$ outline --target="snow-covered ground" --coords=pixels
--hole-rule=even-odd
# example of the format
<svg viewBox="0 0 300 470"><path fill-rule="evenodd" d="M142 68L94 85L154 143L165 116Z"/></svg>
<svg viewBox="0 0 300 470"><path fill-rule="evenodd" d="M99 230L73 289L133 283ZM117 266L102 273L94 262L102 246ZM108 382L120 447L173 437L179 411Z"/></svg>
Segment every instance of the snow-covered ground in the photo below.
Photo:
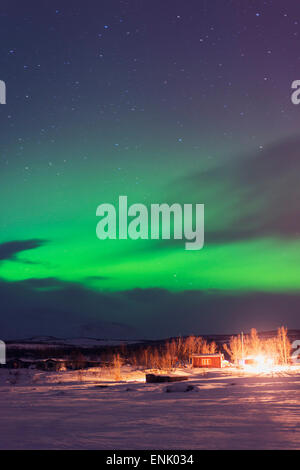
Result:
<svg viewBox="0 0 300 470"><path fill-rule="evenodd" d="M288 370L282 369L273 374L245 372L235 369L212 370L204 374L200 369L176 371L190 376L188 381L171 384L145 384L145 372L132 370L128 367L122 367L122 382L116 383L113 371L96 369L71 372L49 373L30 370L10 371L0 368L0 449L157 449L300 449L300 366L295 366Z"/></svg>

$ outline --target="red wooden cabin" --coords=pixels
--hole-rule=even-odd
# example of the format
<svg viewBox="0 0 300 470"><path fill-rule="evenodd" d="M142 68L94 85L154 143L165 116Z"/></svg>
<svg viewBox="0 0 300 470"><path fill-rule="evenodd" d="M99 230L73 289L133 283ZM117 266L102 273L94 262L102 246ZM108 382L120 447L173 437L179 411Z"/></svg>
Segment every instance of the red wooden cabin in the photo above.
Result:
<svg viewBox="0 0 300 470"><path fill-rule="evenodd" d="M203 368L222 368L223 361L224 359L224 355L222 354L192 354L191 359L192 367Z"/></svg>

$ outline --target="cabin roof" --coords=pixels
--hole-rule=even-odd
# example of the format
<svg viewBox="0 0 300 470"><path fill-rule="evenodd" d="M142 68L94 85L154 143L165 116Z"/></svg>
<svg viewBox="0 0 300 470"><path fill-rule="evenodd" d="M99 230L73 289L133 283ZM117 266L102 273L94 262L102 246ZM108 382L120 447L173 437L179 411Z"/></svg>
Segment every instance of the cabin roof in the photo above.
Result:
<svg viewBox="0 0 300 470"><path fill-rule="evenodd" d="M216 354L193 354L190 356L195 357L222 357L223 355L222 353L218 353Z"/></svg>

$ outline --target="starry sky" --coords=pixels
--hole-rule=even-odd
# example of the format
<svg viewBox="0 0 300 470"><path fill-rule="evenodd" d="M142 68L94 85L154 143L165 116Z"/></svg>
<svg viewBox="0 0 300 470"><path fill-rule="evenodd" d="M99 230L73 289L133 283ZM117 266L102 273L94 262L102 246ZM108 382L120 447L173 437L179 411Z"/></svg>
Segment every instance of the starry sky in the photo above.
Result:
<svg viewBox="0 0 300 470"><path fill-rule="evenodd" d="M0 79L6 82L8 103L0 106L1 133L0 146L0 336L4 339L38 335L146 338L155 338L181 334L231 333L252 327L269 330L282 324L299 329L300 293L300 189L298 180L300 168L300 107L291 103L291 83L300 78L300 6L298 1L226 0L161 0L13 1L2 0L0 8ZM99 240L96 236L96 207L102 203L117 203L119 195L128 195L128 203L205 203L205 245L202 251L184 251L184 242L160 240Z"/></svg>

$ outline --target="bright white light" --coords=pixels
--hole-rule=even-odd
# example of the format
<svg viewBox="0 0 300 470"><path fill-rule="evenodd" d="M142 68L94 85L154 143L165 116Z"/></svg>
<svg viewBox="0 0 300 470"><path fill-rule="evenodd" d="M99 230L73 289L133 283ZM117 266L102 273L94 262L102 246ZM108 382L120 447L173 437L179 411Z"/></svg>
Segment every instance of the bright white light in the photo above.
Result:
<svg viewBox="0 0 300 470"><path fill-rule="evenodd" d="M275 363L274 358L260 354L261 355L252 356L248 358L245 359L244 365L244 369L251 371L260 373L261 372L269 372L275 369ZM247 364L247 360L249 361Z"/></svg>

